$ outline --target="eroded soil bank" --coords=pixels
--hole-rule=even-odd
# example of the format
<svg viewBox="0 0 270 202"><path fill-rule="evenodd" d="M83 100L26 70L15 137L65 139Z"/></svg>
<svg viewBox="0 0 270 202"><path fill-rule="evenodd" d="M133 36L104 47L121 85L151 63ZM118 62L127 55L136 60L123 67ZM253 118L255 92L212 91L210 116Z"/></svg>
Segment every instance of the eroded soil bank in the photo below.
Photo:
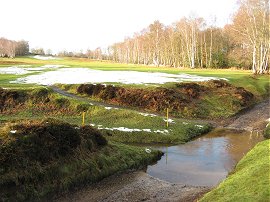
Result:
<svg viewBox="0 0 270 202"><path fill-rule="evenodd" d="M193 82L189 83L178 83L169 87L158 87L153 89L129 87L125 87L97 84L81 84L80 86L68 85L61 86L62 89L76 91L76 93L85 95L93 99L98 99L110 104L129 107L163 114L168 107L171 115L179 118L186 118L215 119L225 118L230 116L254 103L255 99L254 95L250 92L241 87L236 87L225 81L221 80L209 80L211 81L197 83Z"/></svg>

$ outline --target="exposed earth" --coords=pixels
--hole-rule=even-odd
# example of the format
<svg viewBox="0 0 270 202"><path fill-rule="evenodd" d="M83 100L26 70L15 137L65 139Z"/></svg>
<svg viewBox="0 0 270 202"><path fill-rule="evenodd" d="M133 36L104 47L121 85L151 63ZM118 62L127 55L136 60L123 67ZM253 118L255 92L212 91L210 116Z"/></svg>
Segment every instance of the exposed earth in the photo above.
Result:
<svg viewBox="0 0 270 202"><path fill-rule="evenodd" d="M239 129L251 131L259 131L264 129L266 124L270 121L269 119L270 117L270 97L262 102L256 105L252 108L241 112L237 115L231 119L226 127L229 128L235 129Z"/></svg>
<svg viewBox="0 0 270 202"><path fill-rule="evenodd" d="M188 186L181 184L174 184L160 180L156 178L152 177L143 171L134 172L116 175L109 177L98 183L90 186L86 188L75 193L69 194L60 199L55 201L69 202L74 201L87 202L102 201L106 202L125 201L157 201L161 202L170 201L193 201L201 196L205 193L210 190L208 187L200 187Z"/></svg>

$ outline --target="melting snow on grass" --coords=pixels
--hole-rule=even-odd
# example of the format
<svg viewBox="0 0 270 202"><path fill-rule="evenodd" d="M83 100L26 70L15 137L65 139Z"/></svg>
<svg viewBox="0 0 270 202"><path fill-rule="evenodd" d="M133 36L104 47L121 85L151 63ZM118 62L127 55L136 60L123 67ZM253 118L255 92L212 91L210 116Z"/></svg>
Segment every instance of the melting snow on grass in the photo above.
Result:
<svg viewBox="0 0 270 202"><path fill-rule="evenodd" d="M62 67L66 67L68 66L60 65L46 65L39 67L32 67L29 65L18 65L20 66L15 66L0 68L0 74L7 74L22 75L32 73L38 72L50 69L54 69Z"/></svg>
<svg viewBox="0 0 270 202"><path fill-rule="evenodd" d="M56 57L51 56L47 56L37 55L33 57L33 58L41 60L56 60L61 59Z"/></svg>
<svg viewBox="0 0 270 202"><path fill-rule="evenodd" d="M147 117L148 116L152 117L156 117L158 115L153 114L143 113L138 113L141 115Z"/></svg>
<svg viewBox="0 0 270 202"><path fill-rule="evenodd" d="M104 108L108 110L115 109L116 109L116 110L120 108L112 107L106 107Z"/></svg>
<svg viewBox="0 0 270 202"><path fill-rule="evenodd" d="M163 119L166 123L168 120L168 123L175 123L174 120L169 118L167 121L167 119Z"/></svg>
<svg viewBox="0 0 270 202"><path fill-rule="evenodd" d="M13 67L0 68L0 74L10 74L21 75L30 73L31 72L25 69L27 68L23 68L26 66L11 66Z"/></svg>
<svg viewBox="0 0 270 202"><path fill-rule="evenodd" d="M155 133L168 134L169 132L169 131L165 129L163 130L159 130L143 129L134 129L123 127L115 127L111 128L107 127L103 127L102 125L97 125L98 130L99 129L108 130L112 131L116 130L124 132L144 132ZM95 126L97 126L94 124L89 124L94 127Z"/></svg>
<svg viewBox="0 0 270 202"><path fill-rule="evenodd" d="M108 71L96 70L84 68L62 68L55 71L51 71L42 73L37 75L32 75L22 78L17 79L14 83L34 83L44 85L52 85L56 83L67 84L97 83L111 82L112 83L137 84L145 84L149 83L162 84L169 82L197 81L206 81L215 79L219 79L215 77L207 77L185 74L177 74L157 73L130 71Z"/></svg>
<svg viewBox="0 0 270 202"><path fill-rule="evenodd" d="M203 128L203 126L201 125L194 125L199 128Z"/></svg>

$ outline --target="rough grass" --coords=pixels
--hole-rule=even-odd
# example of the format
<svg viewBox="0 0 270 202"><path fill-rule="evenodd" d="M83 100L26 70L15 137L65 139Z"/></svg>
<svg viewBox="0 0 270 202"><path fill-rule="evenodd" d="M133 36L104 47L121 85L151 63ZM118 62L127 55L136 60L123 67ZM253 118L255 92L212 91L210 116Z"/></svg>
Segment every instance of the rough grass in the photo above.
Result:
<svg viewBox="0 0 270 202"><path fill-rule="evenodd" d="M82 111L86 109L85 123L86 125L93 124L97 128L115 128L123 127L131 129L150 129L152 132L123 132L115 130L113 131L103 131L108 138L108 139L120 142L145 143L162 143L175 144L185 142L195 137L203 134L211 130L211 126L194 122L183 121L179 119L173 118L174 123L170 123L168 128L166 127L165 110L164 113L164 117L154 116L155 117L141 115L137 111L124 109L107 109L101 106L91 106L86 102L68 98L54 93L44 88L39 88L37 89L24 91L10 90L4 90L2 91L9 95L8 99L4 99L3 105L4 107L1 112L0 121L8 121L19 122L25 119L39 120L45 118L55 118L63 120L73 124L81 125L82 121ZM13 94L17 92L24 92L26 99L17 105L18 101L14 98ZM168 133L162 134L161 132L155 133L153 132L158 130L163 131L168 129Z"/></svg>
<svg viewBox="0 0 270 202"><path fill-rule="evenodd" d="M257 144L237 165L234 171L216 188L205 195L200 201L203 202L213 202L211 201L220 202L234 202L236 201L265 202L269 201L270 197L270 140L266 140Z"/></svg>
<svg viewBox="0 0 270 202"><path fill-rule="evenodd" d="M56 194L59 194L84 185L98 181L107 176L130 169L136 169L141 168L159 159L162 154L158 151L152 151L150 154L145 152L144 148L140 148L111 142L108 144L102 135L96 130L88 126L82 128L54 120L46 120L35 122L25 122L21 124L10 124L0 130L1 153L0 158L0 201L34 201L46 198L50 198ZM17 130L15 134L9 133L12 128Z"/></svg>
<svg viewBox="0 0 270 202"><path fill-rule="evenodd" d="M82 96L87 96L91 99L105 102L116 105L125 106L142 110L146 110L163 114L168 107L172 116L186 118L204 118L208 119L213 118L217 119L220 118L226 118L233 115L242 109L249 106L255 102L253 94L240 87L235 87L225 81L214 80L213 81L194 83L193 82L187 83L178 83L173 85L169 88L160 87L154 88L146 88L124 87L108 85L103 85L99 84L95 85L91 84L71 85L57 85L61 88L69 92L79 94Z"/></svg>

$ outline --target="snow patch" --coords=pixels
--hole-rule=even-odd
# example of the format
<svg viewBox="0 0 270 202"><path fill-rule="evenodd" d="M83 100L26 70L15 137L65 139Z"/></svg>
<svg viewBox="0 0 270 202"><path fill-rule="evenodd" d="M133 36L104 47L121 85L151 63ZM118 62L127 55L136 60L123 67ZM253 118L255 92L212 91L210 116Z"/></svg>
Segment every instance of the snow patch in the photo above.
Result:
<svg viewBox="0 0 270 202"><path fill-rule="evenodd" d="M38 55L34 56L33 57L33 58L41 60L54 60L61 59L56 57L51 56L47 56Z"/></svg>
<svg viewBox="0 0 270 202"><path fill-rule="evenodd" d="M199 128L203 128L203 126L201 125L194 125Z"/></svg>
<svg viewBox="0 0 270 202"><path fill-rule="evenodd" d="M103 107L108 110L114 109L118 110L120 108L112 107Z"/></svg>
<svg viewBox="0 0 270 202"><path fill-rule="evenodd" d="M22 75L31 73L38 72L48 69L54 69L62 67L67 67L69 66L61 65L46 65L39 67L30 67L30 65L18 65L20 66L15 66L0 68L0 74L7 74Z"/></svg>
<svg viewBox="0 0 270 202"><path fill-rule="evenodd" d="M11 66L13 67L1 68L0 69L0 74L8 74L21 75L30 73L31 72L27 70L23 68L22 68L19 66Z"/></svg>
<svg viewBox="0 0 270 202"><path fill-rule="evenodd" d="M151 150L147 148L145 150L146 153L151 153Z"/></svg>
<svg viewBox="0 0 270 202"><path fill-rule="evenodd" d="M112 131L116 130L124 132L144 132L155 133L168 134L169 132L169 131L165 129L166 130L153 130L153 131L150 129L135 129L137 128L133 129L124 127L115 127L111 128L107 127L103 127L102 125L97 125L97 127L98 129L103 130L108 130ZM90 126L94 126L92 127L96 126L96 124L90 124Z"/></svg>
<svg viewBox="0 0 270 202"><path fill-rule="evenodd" d="M168 123L175 123L174 120L169 118L167 121L166 117L165 119L163 119L166 123L168 121Z"/></svg>
<svg viewBox="0 0 270 202"><path fill-rule="evenodd" d="M147 72L127 71L108 71L96 70L84 68L62 68L55 71L50 72L46 72L36 75L32 75L22 78L17 79L14 83L34 83L44 85L52 85L56 83L67 84L97 83L111 82L112 83L135 84L145 84L149 83L154 84L163 84L169 82L199 81L207 81L209 80L220 79L216 77L206 77L193 75L183 74L154 73Z"/></svg>
<svg viewBox="0 0 270 202"><path fill-rule="evenodd" d="M147 117L148 116L152 117L156 117L158 115L153 114L143 113L138 113L141 115Z"/></svg>

